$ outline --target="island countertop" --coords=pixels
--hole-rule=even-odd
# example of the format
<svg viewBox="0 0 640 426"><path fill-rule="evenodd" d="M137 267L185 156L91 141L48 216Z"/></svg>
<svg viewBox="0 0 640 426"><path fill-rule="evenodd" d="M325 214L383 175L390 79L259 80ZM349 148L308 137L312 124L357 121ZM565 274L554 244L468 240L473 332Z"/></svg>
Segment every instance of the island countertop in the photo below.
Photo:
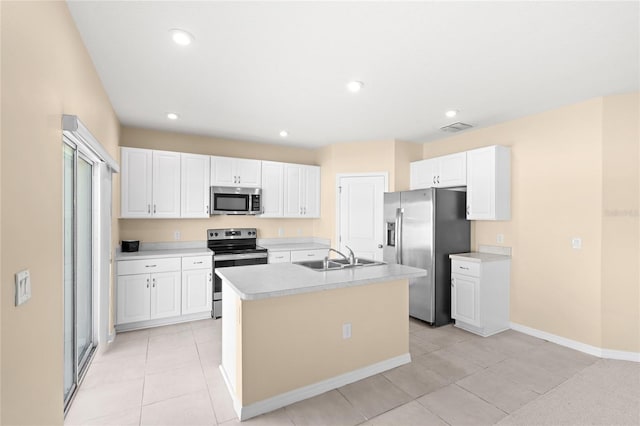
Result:
<svg viewBox="0 0 640 426"><path fill-rule="evenodd" d="M315 271L300 265L289 263L277 263L215 269L215 273L228 283L242 300L255 300L290 295L357 286L380 282L421 277L427 274L427 270L396 264L387 264L349 268L339 270L321 271Z"/></svg>

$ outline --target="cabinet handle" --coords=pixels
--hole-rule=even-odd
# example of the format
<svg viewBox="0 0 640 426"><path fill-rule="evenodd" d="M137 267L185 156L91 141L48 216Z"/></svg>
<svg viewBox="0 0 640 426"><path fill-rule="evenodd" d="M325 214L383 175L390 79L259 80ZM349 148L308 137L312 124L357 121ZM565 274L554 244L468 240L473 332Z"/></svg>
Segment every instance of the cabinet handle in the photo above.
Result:
<svg viewBox="0 0 640 426"><path fill-rule="evenodd" d="M467 267L459 266L459 268L465 270L469 270L469 268Z"/></svg>
<svg viewBox="0 0 640 426"><path fill-rule="evenodd" d="M439 185L440 181L440 176L437 176L437 182Z"/></svg>
<svg viewBox="0 0 640 426"><path fill-rule="evenodd" d="M307 209L308 208L304 207L304 214L307 215Z"/></svg>
<svg viewBox="0 0 640 426"><path fill-rule="evenodd" d="M203 264L203 261L199 261L197 262L193 262L193 264Z"/></svg>
<svg viewBox="0 0 640 426"><path fill-rule="evenodd" d="M152 213L151 212L151 207L149 203L148 205L148 214Z"/></svg>
<svg viewBox="0 0 640 426"><path fill-rule="evenodd" d="M209 276L209 282L213 281L212 280L212 275L210 272L208 276Z"/></svg>
<svg viewBox="0 0 640 426"><path fill-rule="evenodd" d="M302 215L302 208L301 206L299 210L301 212L298 214Z"/></svg>
<svg viewBox="0 0 640 426"><path fill-rule="evenodd" d="M377 248L378 247L380 249L384 248L383 247L383 245L382 244L378 244Z"/></svg>
<svg viewBox="0 0 640 426"><path fill-rule="evenodd" d="M147 282L146 287L149 288L149 283L150 281L148 277L146 281Z"/></svg>
<svg viewBox="0 0 640 426"><path fill-rule="evenodd" d="M307 254L308 257L312 257L316 255L313 254Z"/></svg>
<svg viewBox="0 0 640 426"><path fill-rule="evenodd" d="M436 182L436 176L434 176L433 179L433 184L437 183Z"/></svg>
<svg viewBox="0 0 640 426"><path fill-rule="evenodd" d="M466 211L467 217L469 214L470 208L467 204Z"/></svg>
<svg viewBox="0 0 640 426"><path fill-rule="evenodd" d="M207 204L205 207L205 214L208 213L209 213L209 207Z"/></svg>
<svg viewBox="0 0 640 426"><path fill-rule="evenodd" d="M151 265L145 265L146 268L154 268L158 266L155 264Z"/></svg>
<svg viewBox="0 0 640 426"><path fill-rule="evenodd" d="M238 182L240 185L241 181L241 176L238 176Z"/></svg>
<svg viewBox="0 0 640 426"><path fill-rule="evenodd" d="M455 287L455 280L453 277L451 280L451 286L454 287Z"/></svg>
<svg viewBox="0 0 640 426"><path fill-rule="evenodd" d="M156 214L156 204L154 204L153 211L154 214Z"/></svg>
<svg viewBox="0 0 640 426"><path fill-rule="evenodd" d="M155 277L152 281L152 287L155 288L156 286L156 281Z"/></svg>

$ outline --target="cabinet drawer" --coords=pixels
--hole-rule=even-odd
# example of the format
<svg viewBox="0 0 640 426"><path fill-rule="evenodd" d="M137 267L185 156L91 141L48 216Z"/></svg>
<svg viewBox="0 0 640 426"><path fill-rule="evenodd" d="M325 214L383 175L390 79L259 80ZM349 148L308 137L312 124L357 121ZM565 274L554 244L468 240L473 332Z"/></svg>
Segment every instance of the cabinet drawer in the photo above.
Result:
<svg viewBox="0 0 640 426"><path fill-rule="evenodd" d="M328 255L327 249L316 249L314 250L299 250L291 252L291 262L303 261L308 260L321 260Z"/></svg>
<svg viewBox="0 0 640 426"><path fill-rule="evenodd" d="M178 258L161 258L142 260L137 260L117 261L117 275L128 275L150 273L162 272L181 271L181 258L177 257Z"/></svg>
<svg viewBox="0 0 640 426"><path fill-rule="evenodd" d="M277 251L279 252L268 253L268 263L286 263L291 262L291 252L287 251Z"/></svg>
<svg viewBox="0 0 640 426"><path fill-rule="evenodd" d="M204 256L191 256L182 258L182 270L205 269L212 269L212 256Z"/></svg>
<svg viewBox="0 0 640 426"><path fill-rule="evenodd" d="M452 260L452 267L451 272L456 274L460 274L469 276L480 277L480 263L460 261L456 260Z"/></svg>

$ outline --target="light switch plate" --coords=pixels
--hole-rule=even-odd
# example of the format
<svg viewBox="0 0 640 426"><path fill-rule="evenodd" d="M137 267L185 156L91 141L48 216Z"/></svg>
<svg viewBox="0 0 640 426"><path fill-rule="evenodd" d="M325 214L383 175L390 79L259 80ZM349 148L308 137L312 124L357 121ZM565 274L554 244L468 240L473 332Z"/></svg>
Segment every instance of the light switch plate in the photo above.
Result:
<svg viewBox="0 0 640 426"><path fill-rule="evenodd" d="M581 249L582 247L582 242L581 238L577 237L572 239L572 248L575 249Z"/></svg>
<svg viewBox="0 0 640 426"><path fill-rule="evenodd" d="M25 303L31 296L31 289L30 274L29 270L24 270L15 274L15 305L18 306Z"/></svg>
<svg viewBox="0 0 640 426"><path fill-rule="evenodd" d="M351 323L344 323L342 329L343 333L343 339L350 339L351 337Z"/></svg>

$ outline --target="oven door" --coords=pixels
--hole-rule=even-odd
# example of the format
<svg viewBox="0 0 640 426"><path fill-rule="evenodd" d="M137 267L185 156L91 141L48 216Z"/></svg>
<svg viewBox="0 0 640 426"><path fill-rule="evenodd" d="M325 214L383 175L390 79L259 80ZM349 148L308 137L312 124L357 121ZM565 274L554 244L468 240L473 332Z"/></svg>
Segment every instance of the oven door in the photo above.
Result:
<svg viewBox="0 0 640 426"><path fill-rule="evenodd" d="M215 274L215 269L228 267L241 266L260 264L267 264L267 256L255 257L255 254L251 257L245 257L248 255L240 255L241 258L233 258L229 259L230 256L219 256L224 259L218 260L214 255L214 269L213 273L214 279L213 306L212 318L220 318L222 309L221 305L222 297L222 279Z"/></svg>

